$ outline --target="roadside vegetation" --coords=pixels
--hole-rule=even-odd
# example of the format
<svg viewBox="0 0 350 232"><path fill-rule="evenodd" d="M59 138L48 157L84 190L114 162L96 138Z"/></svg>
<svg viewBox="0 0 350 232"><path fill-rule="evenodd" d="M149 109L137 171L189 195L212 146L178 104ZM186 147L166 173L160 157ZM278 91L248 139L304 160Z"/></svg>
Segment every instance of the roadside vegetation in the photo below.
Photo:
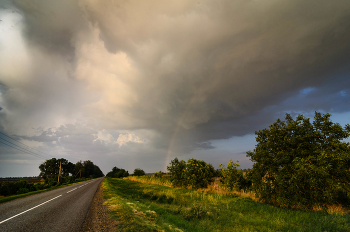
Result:
<svg viewBox="0 0 350 232"><path fill-rule="evenodd" d="M349 143L340 141L349 137L350 133L350 124L343 128L337 123L330 122L330 114L315 113L313 122L299 114L295 121L288 113L284 121L278 120L268 128L256 132L257 145L254 151L247 152L247 156L254 162L253 168L247 172L243 172L236 163L231 160L227 165L220 165L216 171L212 165L200 160L190 159L186 162L175 157L167 168L169 172L166 176L161 172L147 176L130 176L123 179L106 179L104 185L107 201L115 217L122 221L126 231L157 231L161 230L170 231L281 231L350 231L350 148Z"/></svg>
<svg viewBox="0 0 350 232"><path fill-rule="evenodd" d="M0 192L1 190L0 199L0 203L1 203L17 199L23 197L28 196L55 189L73 184L81 182L87 181L94 178L78 178L73 181L53 185L42 183L31 183L25 184L26 180L18 181L22 183L14 182L4 182L0 183ZM5 193L8 193L8 189L13 190L14 194L5 195ZM10 183L11 186L8 185L3 183ZM18 191L15 190L18 189Z"/></svg>
<svg viewBox="0 0 350 232"><path fill-rule="evenodd" d="M74 164L65 159L59 159L53 158L44 162L39 166L40 171L39 177L43 178L43 181L38 183L32 183L25 180L15 181L4 181L0 182L0 203L18 198L29 195L57 188L60 186L65 186L71 184L88 180L104 176L102 172L99 167L93 164L90 160L86 161L80 161Z"/></svg>
<svg viewBox="0 0 350 232"><path fill-rule="evenodd" d="M249 198L240 197L235 194L219 194L182 188L174 188L158 185L142 183L125 179L106 178L103 182L105 202L109 207L113 218L121 222L118 228L122 231L350 231L350 215L332 214L317 212L309 212L285 209L253 201Z"/></svg>

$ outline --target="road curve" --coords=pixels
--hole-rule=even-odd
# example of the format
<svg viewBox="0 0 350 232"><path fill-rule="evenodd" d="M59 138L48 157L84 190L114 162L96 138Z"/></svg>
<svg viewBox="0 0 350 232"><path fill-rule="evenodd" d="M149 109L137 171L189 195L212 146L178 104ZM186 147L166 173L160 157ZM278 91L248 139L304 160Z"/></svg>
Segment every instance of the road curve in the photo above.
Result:
<svg viewBox="0 0 350 232"><path fill-rule="evenodd" d="M23 198L0 204L0 231L79 231L81 228L87 214L93 198L97 190L102 178L92 180L69 186Z"/></svg>

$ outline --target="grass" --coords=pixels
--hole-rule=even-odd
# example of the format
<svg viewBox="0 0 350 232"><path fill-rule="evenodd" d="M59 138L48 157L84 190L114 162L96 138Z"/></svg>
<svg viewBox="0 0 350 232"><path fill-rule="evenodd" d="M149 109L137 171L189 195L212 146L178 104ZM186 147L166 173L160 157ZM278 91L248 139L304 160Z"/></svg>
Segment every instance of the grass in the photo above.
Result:
<svg viewBox="0 0 350 232"><path fill-rule="evenodd" d="M104 197L108 200L104 203L109 206L113 218L121 222L119 229L122 231L350 231L350 215L330 214L315 212L305 212L301 211L284 209L260 203L255 201L248 197L241 197L236 194L218 194L205 191L197 191L188 189L172 188L165 186L144 183L122 179L117 179L105 178L103 183L104 191Z"/></svg>

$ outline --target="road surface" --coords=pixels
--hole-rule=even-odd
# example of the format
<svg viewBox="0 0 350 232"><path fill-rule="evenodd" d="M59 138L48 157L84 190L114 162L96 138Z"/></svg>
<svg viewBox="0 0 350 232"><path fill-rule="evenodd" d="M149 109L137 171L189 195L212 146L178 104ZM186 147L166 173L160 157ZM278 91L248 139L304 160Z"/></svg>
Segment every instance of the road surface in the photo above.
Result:
<svg viewBox="0 0 350 232"><path fill-rule="evenodd" d="M0 204L0 231L79 231L81 228L87 214L93 198L97 190L99 185L103 178L99 178L50 191L38 194L8 202Z"/></svg>

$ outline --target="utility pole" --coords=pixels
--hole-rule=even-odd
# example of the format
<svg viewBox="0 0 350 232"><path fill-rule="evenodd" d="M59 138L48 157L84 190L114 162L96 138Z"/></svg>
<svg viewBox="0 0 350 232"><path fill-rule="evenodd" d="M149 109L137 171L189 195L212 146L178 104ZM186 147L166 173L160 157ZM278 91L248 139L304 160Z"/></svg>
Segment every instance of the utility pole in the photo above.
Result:
<svg viewBox="0 0 350 232"><path fill-rule="evenodd" d="M59 178L61 174L61 162L60 160L60 165L58 179L58 184L59 182Z"/></svg>

